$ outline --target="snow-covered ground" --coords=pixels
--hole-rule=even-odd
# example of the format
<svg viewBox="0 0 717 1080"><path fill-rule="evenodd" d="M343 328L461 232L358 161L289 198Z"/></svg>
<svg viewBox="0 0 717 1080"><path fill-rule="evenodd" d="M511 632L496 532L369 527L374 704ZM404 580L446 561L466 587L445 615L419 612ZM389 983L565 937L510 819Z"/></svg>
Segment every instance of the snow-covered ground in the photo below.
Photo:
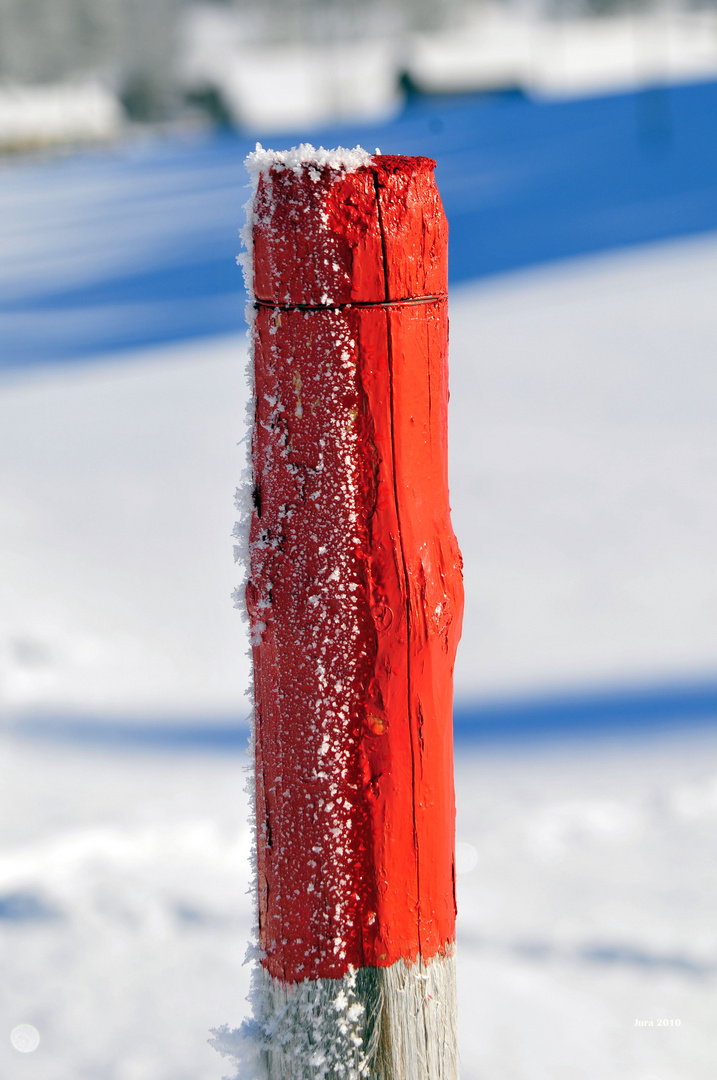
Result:
<svg viewBox="0 0 717 1080"><path fill-rule="evenodd" d="M713 1021L717 1000L716 737L686 733L661 740L550 745L530 751L462 748L457 760L460 1041L462 1080L712 1080L717 1043ZM245 1012L249 970L241 964L251 924L247 861L249 845L241 756L109 755L5 738L0 744L0 956L1 1075L31 1080L220 1080L227 1067L206 1044L208 1028L224 1022L238 1024ZM7 1036L20 1022L34 1025L42 1040L34 1054L14 1051ZM681 1023L658 1028L659 1019Z"/></svg>
<svg viewBox="0 0 717 1080"><path fill-rule="evenodd" d="M717 376L713 361L717 327L717 240L709 237L585 260L460 287L452 297L450 473L454 522L465 556L468 614L456 674L457 695L464 700L604 684L653 683L712 676L717 670L717 502ZM232 497L243 459L246 341L239 336L172 346L29 375L6 375L0 389L0 513L3 526L0 571L0 663L3 711L10 716L32 712L147 719L244 715L247 671L241 624L227 600L239 576L231 563Z"/></svg>
<svg viewBox="0 0 717 1080"><path fill-rule="evenodd" d="M241 161L255 144L245 137L226 135L138 139L54 161L5 161L0 169L0 216L4 225L0 252L0 370L75 360L108 352L243 330L243 296L235 260L247 178ZM717 82L628 95L541 104L516 97L417 97L392 123L318 132L314 142L381 147L385 152L428 155L438 160L437 179L451 227L449 270L453 285L524 266L717 229L717 141L711 137L717 108Z"/></svg>
<svg viewBox="0 0 717 1080"><path fill-rule="evenodd" d="M714 362L717 333L717 239L708 237L607 255L455 289L451 305L451 492L455 529L465 552L468 615L457 673L458 697L581 684L659 682L717 672L717 498L717 373Z"/></svg>
<svg viewBox="0 0 717 1080"><path fill-rule="evenodd" d="M230 138L145 140L45 164L15 161L0 176L4 244L0 261L0 1076L31 1080L218 1080L227 1067L205 1043L208 1027L242 1019L249 973L241 965L249 930L247 811L241 753L247 667L242 623L229 598L240 576L232 561L233 495L243 456L245 338L240 331L242 299L235 259L247 143ZM454 522L465 553L468 608L456 677L462 738L497 705L636 687L644 712L659 685L693 687L717 678L716 340L717 238L710 234L489 277L507 268L715 227L714 89L706 84L650 95L541 106L516 99L420 99L391 123L340 136L396 152L433 154L451 226L451 482ZM644 736L458 743L462 1080L708 1080L716 1049L711 1031L717 952L713 928L717 734L676 723L659 736L644 714ZM38 1028L39 1048L23 1055L8 1038L21 1023Z"/></svg>
<svg viewBox="0 0 717 1080"><path fill-rule="evenodd" d="M545 690L711 676L717 667L714 476L717 472L716 338L717 241L707 236L498 278L454 289L451 310L451 483L455 525L466 557L467 619L456 679L460 699L473 701ZM457 760L462 1080L709 1080L717 1048L712 1019L717 1002L716 874L717 734L684 729L668 734L515 746L460 744ZM0 387L0 632L3 710L7 721L36 712L140 723L196 724L241 716L246 675L243 629L228 597L239 575L231 563L232 492L240 469L245 339L228 337L66 367L6 374ZM0 1017L0 1074L23 1080L219 1080L226 1068L205 1043L208 1027L242 1019L249 974L241 964L250 926L247 811L241 753L107 750L14 734L10 727L0 738ZM38 1050L22 1055L7 1037L22 1022L41 1033Z"/></svg>
<svg viewBox="0 0 717 1080"><path fill-rule="evenodd" d="M0 390L0 519L3 523L0 565L0 712L37 711L112 718L197 717L248 713L243 697L249 679L241 622L229 599L238 579L232 561L233 496L244 461L237 444L243 436L246 354L244 338L171 348L4 382Z"/></svg>

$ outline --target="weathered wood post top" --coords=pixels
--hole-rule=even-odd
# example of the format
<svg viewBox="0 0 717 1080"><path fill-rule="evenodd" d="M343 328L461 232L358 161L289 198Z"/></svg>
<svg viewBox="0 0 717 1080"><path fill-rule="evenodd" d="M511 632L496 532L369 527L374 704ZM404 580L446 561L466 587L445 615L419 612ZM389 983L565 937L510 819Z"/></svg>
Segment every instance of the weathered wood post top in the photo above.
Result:
<svg viewBox="0 0 717 1080"><path fill-rule="evenodd" d="M253 504L249 537L249 578L246 591L254 658L258 900L262 987L257 1015L268 1077L364 1077L456 1080L454 960L455 919L452 742L452 676L463 606L460 553L450 523L447 475L447 225L429 159L303 148L277 153L260 149L248 160L254 179L248 234L254 353Z"/></svg>

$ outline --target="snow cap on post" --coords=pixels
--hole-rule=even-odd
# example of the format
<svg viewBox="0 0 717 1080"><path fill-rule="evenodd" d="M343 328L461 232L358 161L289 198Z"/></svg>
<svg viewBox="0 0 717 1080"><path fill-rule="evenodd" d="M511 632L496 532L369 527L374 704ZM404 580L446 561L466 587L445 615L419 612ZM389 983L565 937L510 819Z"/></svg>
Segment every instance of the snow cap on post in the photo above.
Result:
<svg viewBox="0 0 717 1080"><path fill-rule="evenodd" d="M254 658L259 931L263 967L275 994L308 979L325 986L346 979L350 997L362 972L386 972L381 1018L359 1008L354 1017L365 1065L378 1046L375 1024L389 1025L391 979L404 981L396 999L423 1016L420 1033L428 1076L447 1080L454 1075L453 948L455 934L454 823L451 714L453 665L462 619L461 557L450 523L447 480L447 225L433 177L433 160L302 148L282 153L259 150L247 162L256 182L250 212L253 290L256 310L253 332L256 409L252 448L254 492L247 594ZM410 1047L399 1052L412 1080L425 1076L413 1065ZM282 1055L271 1075L300 1076ZM377 1076L404 1076L387 1065ZM268 1008L266 1030L277 1030Z"/></svg>

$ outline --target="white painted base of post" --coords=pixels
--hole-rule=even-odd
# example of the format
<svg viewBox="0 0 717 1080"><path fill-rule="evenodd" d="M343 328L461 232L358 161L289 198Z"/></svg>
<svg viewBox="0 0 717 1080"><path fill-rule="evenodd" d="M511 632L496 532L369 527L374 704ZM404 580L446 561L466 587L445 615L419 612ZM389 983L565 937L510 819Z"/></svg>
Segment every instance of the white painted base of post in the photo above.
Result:
<svg viewBox="0 0 717 1080"><path fill-rule="evenodd" d="M403 960L387 968L362 968L341 979L322 979L289 985L268 975L262 967L256 971L253 997L254 1017L232 1032L226 1027L215 1031L211 1043L226 1057L233 1058L238 1068L235 1080L458 1080L455 953L424 962L408 965Z"/></svg>
<svg viewBox="0 0 717 1080"><path fill-rule="evenodd" d="M363 968L342 979L323 979L288 985L262 972L262 1016L259 1023L264 1033L263 1063L267 1080L414 1080L457 1080L455 955L434 958L431 962L408 965L402 960L387 968Z"/></svg>

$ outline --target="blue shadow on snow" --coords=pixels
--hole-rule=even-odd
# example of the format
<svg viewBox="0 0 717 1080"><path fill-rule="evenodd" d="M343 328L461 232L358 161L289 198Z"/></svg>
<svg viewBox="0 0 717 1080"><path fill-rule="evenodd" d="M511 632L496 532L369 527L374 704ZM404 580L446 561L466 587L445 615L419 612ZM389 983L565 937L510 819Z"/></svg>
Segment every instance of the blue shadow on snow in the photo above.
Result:
<svg viewBox="0 0 717 1080"><path fill-rule="evenodd" d="M539 103L518 95L409 96L401 114L389 123L272 135L263 141L280 148L308 139L316 144L380 146L385 153L425 154L438 160L437 178L451 228L450 277L453 284L555 260L717 230L717 83L702 83L579 100ZM235 260L246 182L242 161L254 142L241 134L222 132L210 137L159 139L46 163L17 165L0 173L0 212L6 199L19 234L2 277L13 285L0 295L0 369L67 361L99 353L241 330L245 296Z"/></svg>
<svg viewBox="0 0 717 1080"><path fill-rule="evenodd" d="M717 681L600 691L488 702L459 702L454 709L454 735L457 744L528 743L556 738L591 738L645 733L649 735L689 728L717 725ZM60 715L25 717L6 727L6 731L16 736L45 739L101 749L224 753L245 752L248 744L249 726L247 718L222 717L140 722L136 719L111 722L98 718L74 718Z"/></svg>

